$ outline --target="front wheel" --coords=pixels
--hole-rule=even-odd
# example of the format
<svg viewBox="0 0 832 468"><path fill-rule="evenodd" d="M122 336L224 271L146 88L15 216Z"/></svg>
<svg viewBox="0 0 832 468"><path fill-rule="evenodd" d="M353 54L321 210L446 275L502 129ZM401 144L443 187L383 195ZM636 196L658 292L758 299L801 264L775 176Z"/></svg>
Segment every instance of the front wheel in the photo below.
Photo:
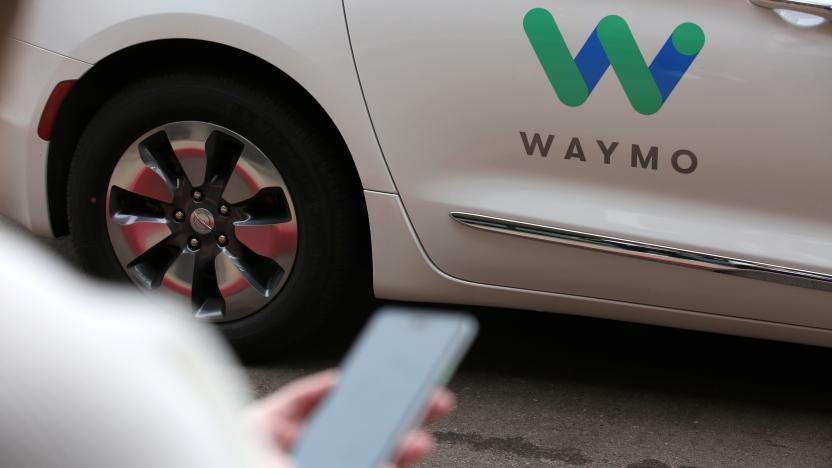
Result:
<svg viewBox="0 0 832 468"><path fill-rule="evenodd" d="M206 76L183 74L151 79L121 91L99 110L82 135L71 167L68 191L68 210L73 241L84 266L99 277L128 280L146 290L166 291L190 303L197 318L216 323L237 348L290 344L314 328L328 311L353 289L367 287L366 227L360 187L341 145L331 144L308 118L257 90L231 80Z"/></svg>

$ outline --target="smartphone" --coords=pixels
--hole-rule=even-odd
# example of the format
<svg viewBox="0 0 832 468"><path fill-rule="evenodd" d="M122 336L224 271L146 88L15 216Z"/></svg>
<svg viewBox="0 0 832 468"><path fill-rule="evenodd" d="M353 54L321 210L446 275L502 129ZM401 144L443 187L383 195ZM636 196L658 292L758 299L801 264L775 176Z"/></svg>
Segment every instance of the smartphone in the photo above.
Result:
<svg viewBox="0 0 832 468"><path fill-rule="evenodd" d="M420 310L412 308L387 307L374 316L348 354L343 364L338 384L316 410L295 446L294 455L298 468L377 468L391 460L403 436L420 423L426 412L433 392L449 380L476 335L478 327L476 319L466 314Z"/></svg>

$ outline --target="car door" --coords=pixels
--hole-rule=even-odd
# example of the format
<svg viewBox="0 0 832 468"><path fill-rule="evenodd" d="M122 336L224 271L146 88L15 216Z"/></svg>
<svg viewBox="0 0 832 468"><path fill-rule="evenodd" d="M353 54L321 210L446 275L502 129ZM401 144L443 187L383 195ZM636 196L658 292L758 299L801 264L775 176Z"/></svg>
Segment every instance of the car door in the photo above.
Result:
<svg viewBox="0 0 832 468"><path fill-rule="evenodd" d="M746 0L522 0L494 2L345 0L347 19L358 72L379 142L410 220L428 257L443 273L472 282L831 329L829 280L832 276L832 153L827 140L832 130L832 27L826 22L805 27Z"/></svg>

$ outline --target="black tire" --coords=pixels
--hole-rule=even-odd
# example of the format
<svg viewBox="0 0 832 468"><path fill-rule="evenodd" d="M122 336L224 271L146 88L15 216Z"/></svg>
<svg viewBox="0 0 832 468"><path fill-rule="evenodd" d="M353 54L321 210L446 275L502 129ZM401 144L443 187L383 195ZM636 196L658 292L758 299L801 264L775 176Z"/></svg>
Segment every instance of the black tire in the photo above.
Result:
<svg viewBox="0 0 832 468"><path fill-rule="evenodd" d="M179 73L147 79L119 92L102 106L90 122L81 137L71 165L67 197L70 229L75 248L84 268L98 277L122 281L129 281L111 246L106 226L105 199L110 178L118 160L131 143L150 130L175 121L204 121L227 128L243 136L261 149L280 171L293 198L298 222L298 249L294 267L280 292L258 312L235 321L219 323L218 327L234 347L245 354L284 347L308 335L337 303L339 310L350 310L344 303L369 293L369 238L361 187L344 145L333 141L331 132L307 113L262 91L231 79L191 73Z"/></svg>

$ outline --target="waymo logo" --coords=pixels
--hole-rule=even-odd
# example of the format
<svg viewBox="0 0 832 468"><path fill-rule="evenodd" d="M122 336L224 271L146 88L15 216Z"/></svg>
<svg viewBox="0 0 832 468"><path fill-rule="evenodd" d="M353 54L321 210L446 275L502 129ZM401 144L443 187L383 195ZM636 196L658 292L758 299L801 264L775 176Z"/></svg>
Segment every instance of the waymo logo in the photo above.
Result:
<svg viewBox="0 0 832 468"><path fill-rule="evenodd" d="M585 102L607 69L611 65L634 109L641 114L650 115L656 113L662 106L704 46L705 38L702 29L694 23L683 23L676 27L649 67L646 63L625 20L619 16L611 15L602 19L574 59L571 54L552 15L545 9L537 8L529 11L524 17L524 28L530 42L551 84L561 102L568 106L579 106Z"/></svg>

